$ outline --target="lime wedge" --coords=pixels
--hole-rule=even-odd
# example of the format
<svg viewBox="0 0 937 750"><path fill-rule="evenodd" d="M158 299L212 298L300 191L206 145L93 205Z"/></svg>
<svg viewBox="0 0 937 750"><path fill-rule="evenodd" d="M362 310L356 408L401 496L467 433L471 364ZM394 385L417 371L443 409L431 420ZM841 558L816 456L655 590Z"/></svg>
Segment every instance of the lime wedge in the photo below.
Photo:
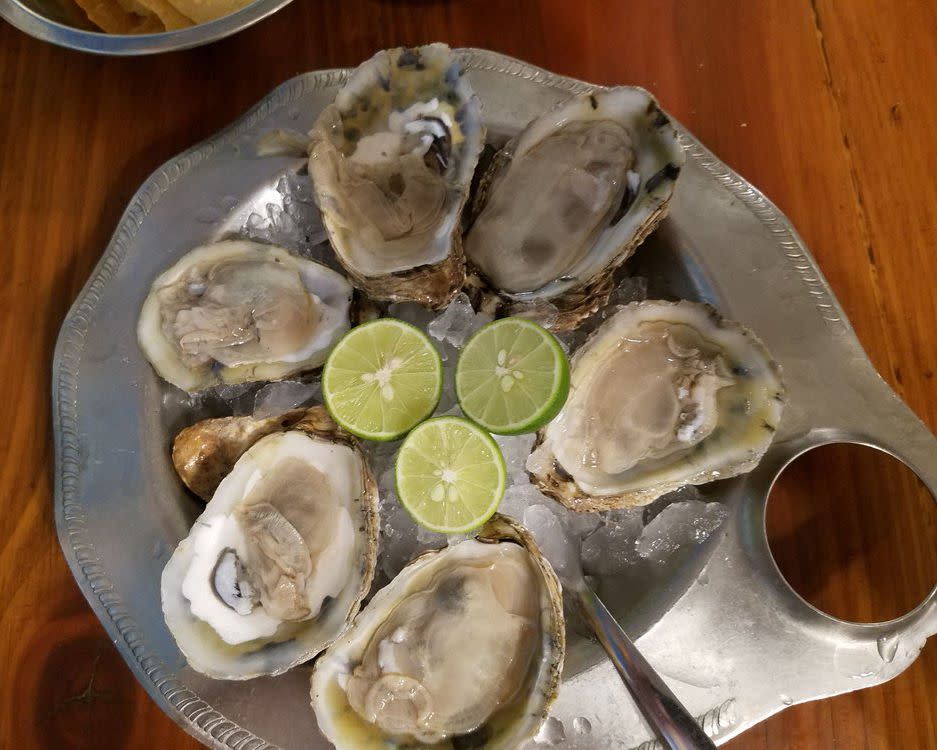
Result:
<svg viewBox="0 0 937 750"><path fill-rule="evenodd" d="M512 317L495 321L482 328L471 337L464 347L458 362L455 377L456 394L463 413L468 417L491 432L508 435L533 432L548 422L559 412L566 400L569 388L569 365L566 355L553 335L540 326L524 318Z"/></svg>
<svg viewBox="0 0 937 750"><path fill-rule="evenodd" d="M506 482L506 469L500 449L489 433L465 419L447 416L431 419L422 423L411 432L401 446L396 460L396 485L400 502L418 524L433 531L452 534L464 533L481 525L495 512L504 494Z"/></svg>
<svg viewBox="0 0 937 750"><path fill-rule="evenodd" d="M333 349L325 365L322 378L323 396L328 411L341 426L353 434L369 440L388 441L400 438L433 412L441 396L443 377L442 363L438 352L428 337L414 326L393 318L383 318L354 328L345 335Z"/></svg>

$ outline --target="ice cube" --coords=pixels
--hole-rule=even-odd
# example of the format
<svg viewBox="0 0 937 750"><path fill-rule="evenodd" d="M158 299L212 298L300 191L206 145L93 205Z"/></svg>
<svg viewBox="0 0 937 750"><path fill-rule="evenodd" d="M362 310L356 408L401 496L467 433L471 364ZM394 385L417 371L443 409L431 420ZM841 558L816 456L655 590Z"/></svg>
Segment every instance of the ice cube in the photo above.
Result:
<svg viewBox="0 0 937 750"><path fill-rule="evenodd" d="M395 499L396 494L395 465L392 463L378 475L378 483L380 496L383 501L386 497L388 503Z"/></svg>
<svg viewBox="0 0 937 750"><path fill-rule="evenodd" d="M690 501L672 503L662 510L645 528L636 545L637 552L641 558L660 564L664 563L678 549L683 546L702 543L718 528L728 515L727 509L717 502L707 503L696 500Z"/></svg>
<svg viewBox="0 0 937 750"><path fill-rule="evenodd" d="M597 513L581 512L567 512L567 523L571 531L583 539L591 534L603 523L603 519L601 515Z"/></svg>
<svg viewBox="0 0 937 750"><path fill-rule="evenodd" d="M485 313L475 313L468 296L464 293L459 293L442 313L428 324L428 331L431 336L439 341L448 343L457 348L461 348L469 336L480 328L493 320L493 316Z"/></svg>
<svg viewBox="0 0 937 750"><path fill-rule="evenodd" d="M368 457L368 464L374 477L381 478L388 470L392 470L395 464L396 455L401 443L400 441L382 442L362 441L363 448ZM392 480L392 476L387 478Z"/></svg>
<svg viewBox="0 0 937 750"><path fill-rule="evenodd" d="M509 484L529 484L529 479L526 467L526 463L535 439L534 434L511 436L493 435L502 452L507 470Z"/></svg>
<svg viewBox="0 0 937 750"><path fill-rule="evenodd" d="M531 506L544 504L550 502L534 485L528 483L508 486L499 508L499 512L521 522L525 512Z"/></svg>
<svg viewBox="0 0 937 750"><path fill-rule="evenodd" d="M381 550L379 562L382 571L390 579L396 576L404 566L418 554L428 549L439 548L446 545L446 537L423 529L417 525L399 503L392 491L382 495L381 508L382 525L381 530Z"/></svg>
<svg viewBox="0 0 937 750"><path fill-rule="evenodd" d="M643 519L645 525L650 524L652 520L658 516L665 508L672 504L682 502L706 501L697 486L693 485L687 485L674 491L661 496L650 504L644 507Z"/></svg>
<svg viewBox="0 0 937 750"><path fill-rule="evenodd" d="M568 355L573 354L584 342L588 336L586 332L579 328L576 329L557 333L556 337L561 346Z"/></svg>
<svg viewBox="0 0 937 750"><path fill-rule="evenodd" d="M321 400L321 381L317 378L310 382L288 381L271 382L264 386L255 394L253 414L255 418L262 419L281 414L291 409L312 404Z"/></svg>
<svg viewBox="0 0 937 750"><path fill-rule="evenodd" d="M556 322L559 315L559 310L553 303L547 302L540 302L518 309L514 314L518 317L523 317L536 323L547 329L551 329Z"/></svg>
<svg viewBox="0 0 937 750"><path fill-rule="evenodd" d="M301 174L290 172L281 177L277 184L277 190L284 198L288 197L294 200L310 204L314 203L313 185L310 177L306 174Z"/></svg>
<svg viewBox="0 0 937 750"><path fill-rule="evenodd" d="M574 542L568 533L563 519L551 508L543 504L531 505L523 512L523 524L533 535L542 553L552 565L558 575L574 574L578 568L578 539Z"/></svg>
<svg viewBox="0 0 937 750"><path fill-rule="evenodd" d="M557 718L550 716L544 723L533 740L534 744L553 746L557 745L565 741L566 737L565 728L562 722Z"/></svg>
<svg viewBox="0 0 937 750"><path fill-rule="evenodd" d="M252 383L244 383L242 384L225 384L217 386L212 390L213 394L224 402L230 410L232 415L239 416L250 414L253 410L254 392L256 388L256 384Z"/></svg>
<svg viewBox="0 0 937 750"><path fill-rule="evenodd" d="M402 320L426 332L430 322L436 318L436 313L415 302L395 302L388 305L388 316Z"/></svg>
<svg viewBox="0 0 937 750"><path fill-rule="evenodd" d="M582 546L582 564L586 573L594 575L618 575L639 561L635 545L643 530L642 514L641 509L622 509L602 514L601 525L584 539Z"/></svg>

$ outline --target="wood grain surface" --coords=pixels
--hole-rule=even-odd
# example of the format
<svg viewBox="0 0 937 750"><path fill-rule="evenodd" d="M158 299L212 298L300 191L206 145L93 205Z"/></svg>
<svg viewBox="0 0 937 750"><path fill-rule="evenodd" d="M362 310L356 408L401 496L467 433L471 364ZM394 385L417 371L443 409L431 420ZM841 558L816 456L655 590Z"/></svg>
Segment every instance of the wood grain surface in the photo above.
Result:
<svg viewBox="0 0 937 750"><path fill-rule="evenodd" d="M145 59L103 59L55 48L0 24L0 362L0 601L0 748L196 748L197 744L158 710L135 681L73 583L55 538L52 508L52 442L49 406L51 353L61 320L95 264L135 188L164 160L220 129L285 79L306 70L355 64L381 47L437 40L497 50L583 80L644 85L710 148L759 187L791 218L819 262L880 373L933 430L937 429L937 179L937 94L937 5L931 0L838 0L595 2L564 0L385 0L300 1L243 34L205 48ZM887 466L873 472L864 457L840 452L795 469L770 502L774 548L788 576L808 598L831 611L861 619L878 619L912 607L937 579L935 504L909 477ZM790 708L729 743L731 750L810 748L937 749L937 647L931 642L913 667L884 687Z"/></svg>

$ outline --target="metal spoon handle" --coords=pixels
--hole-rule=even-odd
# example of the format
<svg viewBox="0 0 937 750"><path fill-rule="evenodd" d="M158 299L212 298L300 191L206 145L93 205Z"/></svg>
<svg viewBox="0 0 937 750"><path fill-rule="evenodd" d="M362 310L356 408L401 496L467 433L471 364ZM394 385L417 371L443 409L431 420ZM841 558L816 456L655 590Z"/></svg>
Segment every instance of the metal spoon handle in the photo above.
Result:
<svg viewBox="0 0 937 750"><path fill-rule="evenodd" d="M596 594L587 585L577 589L576 593L582 610L643 715L665 747L674 750L715 750L715 745L644 658Z"/></svg>

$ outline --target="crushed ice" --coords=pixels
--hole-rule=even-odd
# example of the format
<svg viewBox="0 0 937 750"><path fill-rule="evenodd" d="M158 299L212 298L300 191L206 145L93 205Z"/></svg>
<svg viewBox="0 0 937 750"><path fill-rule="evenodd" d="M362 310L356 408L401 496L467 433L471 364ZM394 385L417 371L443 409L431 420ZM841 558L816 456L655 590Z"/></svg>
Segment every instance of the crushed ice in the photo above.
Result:
<svg viewBox="0 0 937 750"><path fill-rule="evenodd" d="M321 402L321 380L317 377L308 382L290 380L270 382L259 389L254 396L253 416L258 419L262 419L278 415L295 408Z"/></svg>
<svg viewBox="0 0 937 750"><path fill-rule="evenodd" d="M438 341L448 343L460 349L470 335L493 320L495 316L484 313L476 313L466 293L459 293L442 313L436 317L428 324L427 329L430 336Z"/></svg>
<svg viewBox="0 0 937 750"><path fill-rule="evenodd" d="M499 511L523 523L533 533L544 553L559 571L566 567L577 540L581 542L581 564L587 576L616 576L637 565L663 565L679 547L705 542L729 513L721 504L704 502L695 487L685 488L643 508L610 511L603 513L572 513L541 493L530 481L526 465L535 438L534 434L515 436L494 436L502 451L507 469L507 488ZM462 540L430 532L417 525L397 501L393 467L400 442L380 443L363 441L373 475L379 480L381 521L380 571L389 581L419 552ZM325 255L331 254L306 174L287 174L276 185L282 204L268 203L265 215L251 213L241 233L249 237L278 244L334 265ZM475 312L468 297L462 292L442 311L437 313L414 303L391 303L386 314L413 324L434 338L446 366L443 394L435 415L461 415L454 392L454 370L459 351L472 334L493 319L491 315ZM317 376L262 385L221 385L199 399L200 404L218 399L235 415L252 414L259 419L321 401L321 383ZM626 303L646 299L647 285L645 278L623 276L608 302L577 331L558 334L565 350L574 352L592 330ZM540 311L540 316L551 316L550 309Z"/></svg>
<svg viewBox="0 0 937 750"><path fill-rule="evenodd" d="M247 218L239 233L243 237L293 250L305 257L335 266L333 253L330 248L320 213L315 203L311 181L306 173L288 173L280 177L276 185L275 201L267 202L262 212L254 211Z"/></svg>
<svg viewBox="0 0 937 750"><path fill-rule="evenodd" d="M718 528L728 515L727 509L719 503L706 503L699 500L690 500L672 503L666 507L647 524L636 544L637 555L644 559L661 564L665 563L670 555L682 546L703 543Z"/></svg>

